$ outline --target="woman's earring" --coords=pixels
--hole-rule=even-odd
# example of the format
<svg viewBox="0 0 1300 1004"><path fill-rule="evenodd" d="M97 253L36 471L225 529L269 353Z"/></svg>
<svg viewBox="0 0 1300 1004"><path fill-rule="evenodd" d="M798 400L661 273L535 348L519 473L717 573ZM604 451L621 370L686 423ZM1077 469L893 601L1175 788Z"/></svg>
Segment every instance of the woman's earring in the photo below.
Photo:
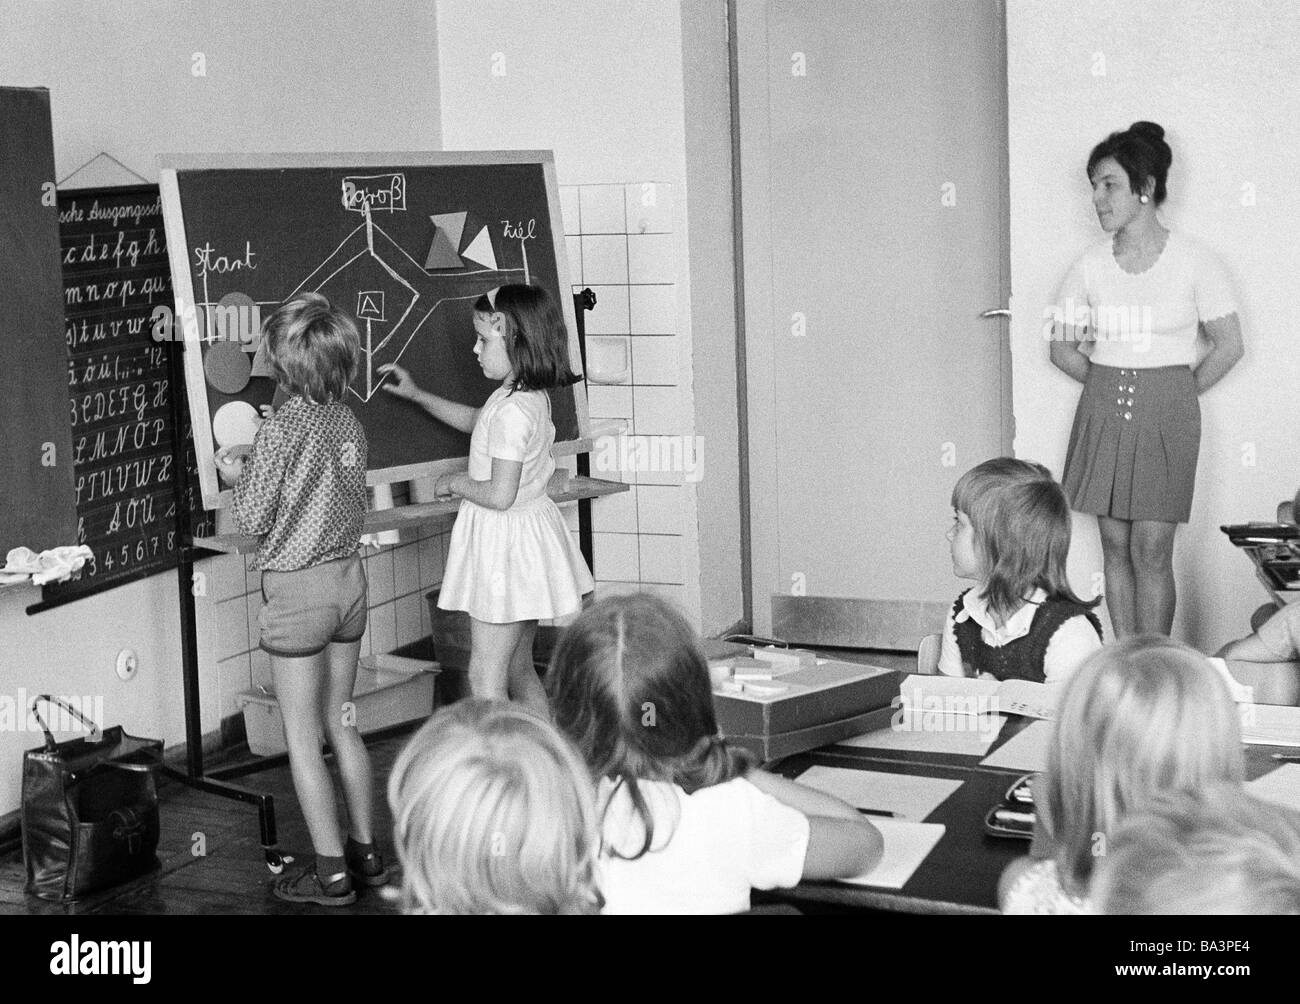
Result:
<svg viewBox="0 0 1300 1004"><path fill-rule="evenodd" d="M1140 201L1143 205L1149 203L1150 199L1145 193L1140 196Z"/></svg>

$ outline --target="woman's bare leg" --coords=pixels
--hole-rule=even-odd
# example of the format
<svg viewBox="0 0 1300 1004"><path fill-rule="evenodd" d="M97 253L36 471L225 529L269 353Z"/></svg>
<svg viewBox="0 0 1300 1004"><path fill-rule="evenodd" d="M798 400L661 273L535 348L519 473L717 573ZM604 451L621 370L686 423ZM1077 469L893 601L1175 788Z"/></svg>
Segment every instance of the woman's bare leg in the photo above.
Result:
<svg viewBox="0 0 1300 1004"><path fill-rule="evenodd" d="M1176 603L1176 588L1172 565L1173 544L1177 523L1149 520L1133 521L1130 548L1135 585L1134 592L1136 627L1138 632L1168 635L1172 627Z"/></svg>
<svg viewBox="0 0 1300 1004"><path fill-rule="evenodd" d="M1114 637L1120 639L1136 633L1136 622L1134 597L1135 577L1130 551L1131 521L1109 517L1099 516L1098 521L1103 552L1104 568L1104 591Z"/></svg>

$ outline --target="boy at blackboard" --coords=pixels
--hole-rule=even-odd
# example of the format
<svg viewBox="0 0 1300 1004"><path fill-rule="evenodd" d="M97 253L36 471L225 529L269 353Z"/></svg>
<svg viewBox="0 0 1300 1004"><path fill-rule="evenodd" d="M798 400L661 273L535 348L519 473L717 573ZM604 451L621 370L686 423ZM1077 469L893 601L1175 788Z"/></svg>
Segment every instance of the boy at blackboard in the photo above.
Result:
<svg viewBox="0 0 1300 1004"><path fill-rule="evenodd" d="M436 492L463 497L450 542L438 607L467 612L471 619L470 685L475 697L517 700L548 716L546 695L532 663L532 643L538 620L559 618L579 611L583 595L595 587L590 573L547 489L555 465L551 453L555 437L548 391L580 380L570 371L567 333L559 309L543 288L513 283L479 298L474 305L475 354L486 377L501 384L477 410L419 389L406 370L393 364L380 369L394 380L383 385L393 394L412 400L440 421L471 434L468 472L445 475L438 479Z"/></svg>
<svg viewBox="0 0 1300 1004"><path fill-rule="evenodd" d="M361 424L342 401L359 365L360 341L354 322L319 294L308 293L279 307L265 322L264 339L274 376L290 397L260 428L246 457L224 449L216 454L218 472L234 489L234 516L242 533L261 536L257 560L262 573L261 648L269 653L275 688L283 717L293 780L316 853L315 863L275 882L274 894L284 900L334 906L356 902L353 880L364 886L384 885L388 873L373 843L373 779L369 756L350 713L360 645L367 623L367 581L358 550L366 504L367 439ZM332 781L320 751L327 739L339 765L350 824L346 846L340 832Z"/></svg>

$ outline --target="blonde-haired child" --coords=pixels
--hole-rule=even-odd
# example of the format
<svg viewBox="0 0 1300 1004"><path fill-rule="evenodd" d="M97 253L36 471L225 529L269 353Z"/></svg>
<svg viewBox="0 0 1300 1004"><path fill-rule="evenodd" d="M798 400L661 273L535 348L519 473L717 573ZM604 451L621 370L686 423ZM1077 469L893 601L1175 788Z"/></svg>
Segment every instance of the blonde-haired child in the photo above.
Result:
<svg viewBox="0 0 1300 1004"><path fill-rule="evenodd" d="M598 912L600 902L594 879L599 842L591 781L580 758L552 726L521 706L506 702L469 698L439 711L416 733L399 756L389 780L388 795L394 819L395 844L404 870L401 897L405 912L452 914L577 914Z"/></svg>
<svg viewBox="0 0 1300 1004"><path fill-rule="evenodd" d="M1244 773L1238 712L1221 675L1199 652L1161 636L1136 636L1108 646L1085 662L1067 684L1058 712L1046 770L1035 790L1038 828L1034 850L1043 857L1014 861L1000 880L1000 900L1005 913L1090 913L1089 885L1095 867L1121 822L1171 793L1197 790L1214 783L1242 784Z"/></svg>
<svg viewBox="0 0 1300 1004"><path fill-rule="evenodd" d="M1116 833L1094 879L1095 899L1100 912L1115 914L1241 915L1245 914L1300 915L1300 813L1253 798L1239 786L1217 785L1199 793L1181 793L1154 805L1148 812L1130 818Z"/></svg>
<svg viewBox="0 0 1300 1004"><path fill-rule="evenodd" d="M852 807L833 797L752 767L747 755L728 747L717 731L708 666L697 639L683 617L661 600L642 594L602 600L580 615L559 640L546 681L557 726L575 743L598 787L603 845L600 873L606 913L728 913L748 910L751 890L791 887L803 879L847 878L869 870L882 857L881 834Z"/></svg>
<svg viewBox="0 0 1300 1004"><path fill-rule="evenodd" d="M275 882L275 896L289 901L339 907L356 901L353 881L370 887L385 884L388 872L373 844L373 780L368 752L345 705L352 700L360 645L367 623L367 579L358 551L366 503L367 438L344 399L361 357L358 333L353 320L318 293L306 293L278 307L264 323L263 348L279 387L291 397L260 428L247 456L232 448L216 453L219 475L234 488L234 516L242 533L261 536L257 553L264 603L259 616L261 648L269 653L273 679L283 719L293 781L316 854L315 862ZM331 777L320 752L327 739L339 768L350 820L346 846L340 830Z"/></svg>
<svg viewBox="0 0 1300 1004"><path fill-rule="evenodd" d="M1071 515L1064 494L1045 466L1004 456L987 461L964 473L952 491L953 524L947 533L955 575L979 583L958 596L946 619L938 669L946 675L1025 679L1038 682L1061 682L1101 645L1101 626L1091 607L1072 592L1065 569L1071 534Z"/></svg>

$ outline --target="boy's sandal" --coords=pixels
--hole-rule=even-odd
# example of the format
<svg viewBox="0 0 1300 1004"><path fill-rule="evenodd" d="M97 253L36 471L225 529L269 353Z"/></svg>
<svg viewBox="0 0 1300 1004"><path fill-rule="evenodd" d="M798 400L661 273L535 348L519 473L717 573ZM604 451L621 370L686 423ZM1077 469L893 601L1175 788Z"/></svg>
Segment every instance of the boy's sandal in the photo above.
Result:
<svg viewBox="0 0 1300 1004"><path fill-rule="evenodd" d="M347 872L342 872L322 878L318 875L314 864L275 881L272 891L276 897L287 902L308 903L325 906L347 906L356 902L357 895L352 886ZM330 892L331 886L340 891Z"/></svg>
<svg viewBox="0 0 1300 1004"><path fill-rule="evenodd" d="M363 855L345 854L348 872L357 883L366 887L379 887L388 884L390 873L384 862L382 855L375 851Z"/></svg>

